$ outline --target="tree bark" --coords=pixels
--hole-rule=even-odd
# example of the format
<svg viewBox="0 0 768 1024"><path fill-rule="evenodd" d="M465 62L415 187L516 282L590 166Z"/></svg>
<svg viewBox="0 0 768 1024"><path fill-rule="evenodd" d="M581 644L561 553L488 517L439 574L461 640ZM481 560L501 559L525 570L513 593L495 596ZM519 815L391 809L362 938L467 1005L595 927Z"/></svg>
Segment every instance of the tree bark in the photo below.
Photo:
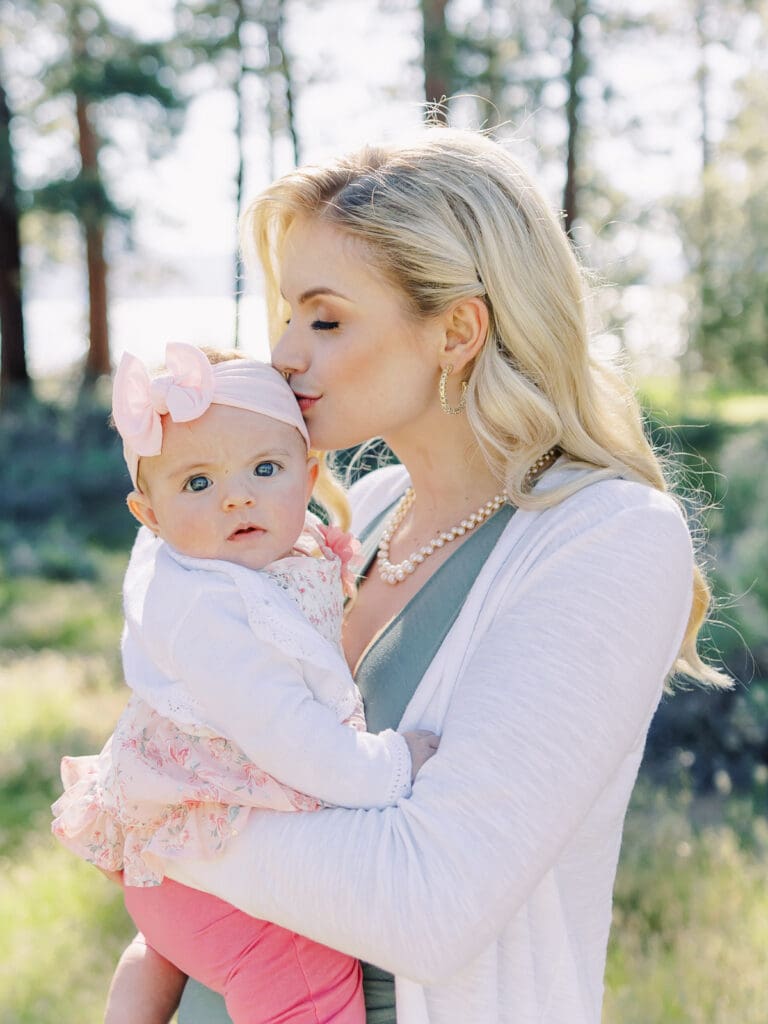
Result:
<svg viewBox="0 0 768 1024"><path fill-rule="evenodd" d="M446 124L449 116L445 102L452 92L452 68L450 38L446 22L446 9L448 0L422 0L421 4L423 24L425 98L428 105L427 116Z"/></svg>
<svg viewBox="0 0 768 1024"><path fill-rule="evenodd" d="M588 12L588 0L574 0L571 21L571 48L570 61L566 78L568 93L566 108L567 129L566 178L563 196L563 225L567 234L571 236L574 223L578 216L578 185L577 180L580 137L580 102L579 87L587 69L586 57L583 51L582 32L582 20Z"/></svg>
<svg viewBox="0 0 768 1024"><path fill-rule="evenodd" d="M242 39L242 30L246 17L243 0L236 0L236 9L234 37L237 54L237 68L234 88L236 107L236 119L235 130L237 159L236 182L236 227L233 294L235 306L234 323L234 348L238 349L240 342L240 325L242 289L244 274L244 266L239 238L239 228L242 214L245 165L244 140L244 105L243 88L246 71Z"/></svg>
<svg viewBox="0 0 768 1024"><path fill-rule="evenodd" d="M95 202L85 207L82 225L85 238L89 297L89 345L85 366L85 383L89 384L102 375L108 375L111 371L108 324L107 279L108 268L104 253L105 217ZM98 141L90 120L87 99L78 93L75 98L78 129L78 142L81 161L81 174L84 182L101 183L98 162Z"/></svg>
<svg viewBox="0 0 768 1024"><path fill-rule="evenodd" d="M30 381L26 361L21 282L21 252L18 208L13 151L10 136L10 111L2 82L0 82L0 337L2 345L0 352L0 401L4 405L17 396L30 392Z"/></svg>
<svg viewBox="0 0 768 1024"><path fill-rule="evenodd" d="M276 0L273 25L274 37L274 43L279 53L280 61L280 72L284 88L286 127L291 140L294 163L295 167L301 165L301 148L296 124L295 105L295 86L291 58L286 48L284 38L286 0Z"/></svg>
<svg viewBox="0 0 768 1024"><path fill-rule="evenodd" d="M295 103L295 88L291 58L284 41L285 18L285 0L274 0L268 6L268 13L264 20L268 49L268 62L267 75L269 87L268 91L270 108L270 134L273 140L281 129L287 131L291 143L294 166L299 166L301 162L301 148L296 124Z"/></svg>

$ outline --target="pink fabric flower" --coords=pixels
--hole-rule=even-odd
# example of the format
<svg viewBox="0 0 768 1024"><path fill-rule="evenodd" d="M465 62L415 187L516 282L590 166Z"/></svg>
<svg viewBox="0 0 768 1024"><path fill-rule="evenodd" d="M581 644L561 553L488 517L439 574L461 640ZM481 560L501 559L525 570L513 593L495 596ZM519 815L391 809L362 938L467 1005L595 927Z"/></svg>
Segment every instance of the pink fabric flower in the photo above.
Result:
<svg viewBox="0 0 768 1024"><path fill-rule="evenodd" d="M190 751L188 746L183 746L180 744L171 743L169 746L169 754L172 760L177 764L183 766L189 758Z"/></svg>
<svg viewBox="0 0 768 1024"><path fill-rule="evenodd" d="M319 528L326 546L341 562L341 577L344 593L350 597L354 595L356 587L356 571L361 565L361 546L359 541L351 534L334 525L328 526L322 524Z"/></svg>

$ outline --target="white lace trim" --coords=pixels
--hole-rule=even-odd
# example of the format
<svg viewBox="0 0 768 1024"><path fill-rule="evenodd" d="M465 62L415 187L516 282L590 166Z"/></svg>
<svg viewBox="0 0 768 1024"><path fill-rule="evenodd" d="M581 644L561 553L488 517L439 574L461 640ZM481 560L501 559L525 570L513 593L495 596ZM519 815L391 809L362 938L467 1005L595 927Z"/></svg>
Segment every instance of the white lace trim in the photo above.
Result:
<svg viewBox="0 0 768 1024"><path fill-rule="evenodd" d="M392 805L402 798L409 797L411 790L411 775L412 765L410 753L405 738L393 730L385 730L377 735L386 741L392 757L392 777L386 803Z"/></svg>

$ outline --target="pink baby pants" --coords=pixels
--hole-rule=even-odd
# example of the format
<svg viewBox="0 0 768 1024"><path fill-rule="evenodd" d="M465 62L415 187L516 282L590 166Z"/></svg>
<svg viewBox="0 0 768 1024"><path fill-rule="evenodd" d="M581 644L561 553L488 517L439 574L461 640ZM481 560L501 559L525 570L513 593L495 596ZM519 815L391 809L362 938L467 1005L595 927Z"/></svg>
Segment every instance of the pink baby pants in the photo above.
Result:
<svg viewBox="0 0 768 1024"><path fill-rule="evenodd" d="M157 887L125 887L125 905L149 945L187 974L224 996L229 1015L236 1024L365 1024L365 1014L359 961L270 923L250 917L217 898L166 879Z"/></svg>

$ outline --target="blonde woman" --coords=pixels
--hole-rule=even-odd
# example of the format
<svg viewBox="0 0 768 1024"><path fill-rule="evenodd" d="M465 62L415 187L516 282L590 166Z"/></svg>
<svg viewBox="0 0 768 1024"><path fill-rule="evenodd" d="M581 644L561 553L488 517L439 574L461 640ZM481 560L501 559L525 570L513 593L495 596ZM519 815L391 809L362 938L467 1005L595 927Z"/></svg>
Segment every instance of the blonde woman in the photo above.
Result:
<svg viewBox="0 0 768 1024"><path fill-rule="evenodd" d="M419 774L410 799L386 810L329 810L319 814L254 814L238 841L216 862L167 865L170 876L364 961L369 1024L599 1024L614 878L625 814L650 722L666 679L676 669L715 685L728 684L697 655L696 639L710 596L694 561L688 528L644 434L637 405L621 379L590 352L582 275L559 222L509 151L480 135L435 127L413 144L368 149L321 167L304 167L280 179L253 203L246 222L267 276L275 362L297 394L314 449L339 450L382 436L401 462L365 476L349 493L353 529L362 536L369 558L344 626L344 651L364 697L370 730L428 728L442 735L440 750ZM191 990L182 1003L182 1024L206 1024L227 1018Z"/></svg>

